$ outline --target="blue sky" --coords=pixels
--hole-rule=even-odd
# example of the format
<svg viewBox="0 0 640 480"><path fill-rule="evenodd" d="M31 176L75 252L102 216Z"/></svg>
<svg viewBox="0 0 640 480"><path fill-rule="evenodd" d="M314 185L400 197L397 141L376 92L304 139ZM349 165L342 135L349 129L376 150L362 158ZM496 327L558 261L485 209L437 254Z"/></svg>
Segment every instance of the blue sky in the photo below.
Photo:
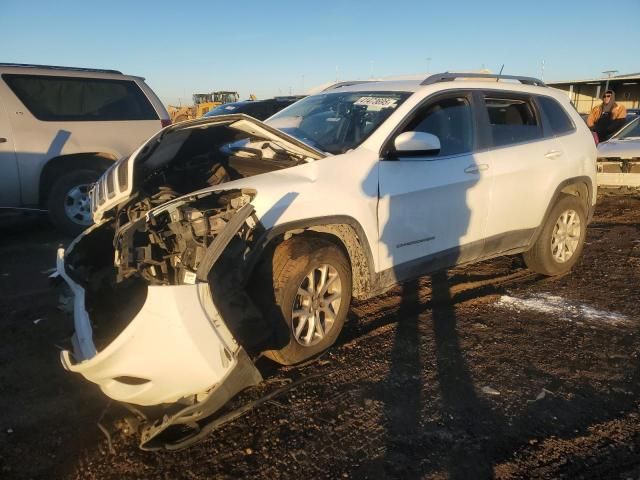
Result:
<svg viewBox="0 0 640 480"><path fill-rule="evenodd" d="M604 70L615 69L623 73L640 71L640 56L628 40L636 34L633 25L640 17L640 0L617 0L609 13L605 11L610 3L599 1L437 1L324 1L318 2L265 0L207 1L78 1L2 0L0 19L0 62L12 62L112 68L144 77L165 103L189 102L193 91L237 90L243 99L253 92L260 98L302 90L335 79L356 79L383 76L487 68L496 71L505 63L504 73L541 76L541 61L545 62L544 77L546 81L597 76Z"/></svg>

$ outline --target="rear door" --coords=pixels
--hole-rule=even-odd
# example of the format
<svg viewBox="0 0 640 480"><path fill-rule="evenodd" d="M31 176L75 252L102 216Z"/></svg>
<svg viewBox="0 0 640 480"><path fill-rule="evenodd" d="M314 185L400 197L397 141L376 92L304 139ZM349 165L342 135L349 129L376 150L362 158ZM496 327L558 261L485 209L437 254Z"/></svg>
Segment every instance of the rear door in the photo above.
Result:
<svg viewBox="0 0 640 480"><path fill-rule="evenodd" d="M479 93L485 119L487 143L491 153L489 175L493 182L492 195L488 213L486 232L486 248L488 254L503 252L526 245L537 227L541 224L548 205L548 195L559 183L564 174L562 166L566 156L562 145L552 134L532 96L518 92L485 91Z"/></svg>
<svg viewBox="0 0 640 480"><path fill-rule="evenodd" d="M15 207L20 206L20 187L18 170L14 144L14 135L10 124L9 119L1 98L0 99L0 207Z"/></svg>

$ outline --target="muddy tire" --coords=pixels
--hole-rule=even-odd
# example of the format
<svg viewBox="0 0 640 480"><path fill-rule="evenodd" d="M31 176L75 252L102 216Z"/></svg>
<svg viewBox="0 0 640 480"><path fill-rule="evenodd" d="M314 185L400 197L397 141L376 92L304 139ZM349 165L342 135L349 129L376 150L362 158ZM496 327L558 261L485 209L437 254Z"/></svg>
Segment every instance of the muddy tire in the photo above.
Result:
<svg viewBox="0 0 640 480"><path fill-rule="evenodd" d="M587 217L585 206L578 196L571 195L562 195L552 209L536 242L531 249L522 255L528 268L540 274L551 276L563 274L569 271L578 260L582 252L586 235Z"/></svg>
<svg viewBox="0 0 640 480"><path fill-rule="evenodd" d="M88 188L100 177L102 171L91 169L82 169L61 174L54 179L47 200L47 205L50 219L58 229L72 236L76 236L91 225L91 215L87 192Z"/></svg>
<svg viewBox="0 0 640 480"><path fill-rule="evenodd" d="M271 319L278 325L278 343L282 348L265 351L265 355L280 364L287 365L297 364L327 349L335 342L345 322L351 299L352 287L350 263L347 256L339 247L328 241L316 238L294 237L275 248L271 265L271 279L273 287L270 314Z"/></svg>

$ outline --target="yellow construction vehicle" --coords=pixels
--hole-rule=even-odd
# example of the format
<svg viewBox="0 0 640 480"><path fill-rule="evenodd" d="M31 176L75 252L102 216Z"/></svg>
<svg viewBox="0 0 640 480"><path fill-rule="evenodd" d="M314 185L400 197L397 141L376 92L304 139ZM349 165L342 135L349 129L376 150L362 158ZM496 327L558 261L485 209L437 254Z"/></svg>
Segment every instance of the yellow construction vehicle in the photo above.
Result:
<svg viewBox="0 0 640 480"><path fill-rule="evenodd" d="M193 101L193 106L173 106L169 105L167 109L173 124L174 123L197 118L200 118L210 110L221 104L235 102L240 98L237 92L225 91L218 91L209 93L196 93L192 95Z"/></svg>

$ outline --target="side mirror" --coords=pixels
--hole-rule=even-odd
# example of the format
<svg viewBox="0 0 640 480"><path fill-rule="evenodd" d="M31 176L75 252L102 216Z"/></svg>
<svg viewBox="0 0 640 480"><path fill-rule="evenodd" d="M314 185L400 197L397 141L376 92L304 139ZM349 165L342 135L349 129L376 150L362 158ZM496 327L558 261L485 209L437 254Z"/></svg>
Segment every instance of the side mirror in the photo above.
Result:
<svg viewBox="0 0 640 480"><path fill-rule="evenodd" d="M441 147L441 145L438 137L430 133L413 131L404 132L397 136L394 141L395 152L400 156L434 155L438 153Z"/></svg>

